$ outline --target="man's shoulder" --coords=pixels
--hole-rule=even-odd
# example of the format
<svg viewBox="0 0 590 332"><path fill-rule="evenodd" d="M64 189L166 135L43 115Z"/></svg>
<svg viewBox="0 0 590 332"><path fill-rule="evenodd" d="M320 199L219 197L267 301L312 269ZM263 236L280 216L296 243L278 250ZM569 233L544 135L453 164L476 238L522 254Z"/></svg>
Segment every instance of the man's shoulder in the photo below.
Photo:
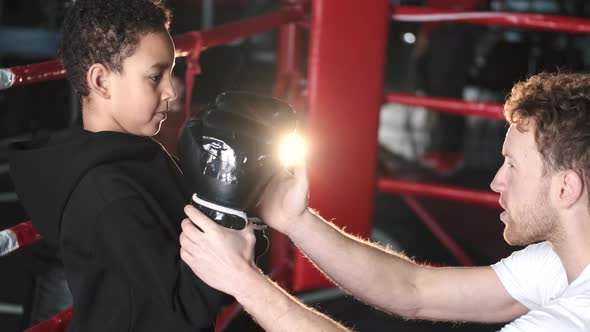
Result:
<svg viewBox="0 0 590 332"><path fill-rule="evenodd" d="M542 241L540 242L539 242L527 245L523 250L529 251L533 251L539 253L541 252L544 253L552 252L553 250L551 244L547 241Z"/></svg>
<svg viewBox="0 0 590 332"><path fill-rule="evenodd" d="M501 260L492 266L497 273L510 271L517 275L533 275L537 273L543 273L545 277L560 278L565 272L559 258L548 241L544 241L535 244L531 244L520 250L514 252L509 256Z"/></svg>
<svg viewBox="0 0 590 332"><path fill-rule="evenodd" d="M548 241L543 241L537 243L531 244L523 248L512 253L508 258L509 259L518 260L523 259L532 260L538 260L542 264L559 258L554 251L551 245Z"/></svg>
<svg viewBox="0 0 590 332"><path fill-rule="evenodd" d="M578 301L583 301L587 307L590 307L590 265L588 265L580 274L569 286L564 295L567 296L572 296Z"/></svg>

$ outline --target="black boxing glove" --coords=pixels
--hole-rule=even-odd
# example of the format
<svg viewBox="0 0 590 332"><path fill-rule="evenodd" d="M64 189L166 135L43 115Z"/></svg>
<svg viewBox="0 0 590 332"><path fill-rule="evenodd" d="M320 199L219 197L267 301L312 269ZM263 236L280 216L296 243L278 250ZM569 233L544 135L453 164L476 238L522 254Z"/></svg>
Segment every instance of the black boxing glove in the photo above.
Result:
<svg viewBox="0 0 590 332"><path fill-rule="evenodd" d="M213 103L200 113L190 118L182 130L179 142L179 154L181 168L192 192L192 204L217 223L232 229L243 229L248 222L247 209L257 202L264 187L275 173L283 168L279 160L279 145L284 136L293 133L296 128L295 111L290 105L277 99L244 92L225 92L218 95Z"/></svg>

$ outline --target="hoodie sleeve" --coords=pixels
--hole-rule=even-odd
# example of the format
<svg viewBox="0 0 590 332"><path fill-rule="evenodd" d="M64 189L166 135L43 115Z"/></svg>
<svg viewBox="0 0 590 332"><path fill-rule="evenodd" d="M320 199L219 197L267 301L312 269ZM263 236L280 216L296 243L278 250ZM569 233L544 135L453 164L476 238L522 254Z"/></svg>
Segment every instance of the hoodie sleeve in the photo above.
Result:
<svg viewBox="0 0 590 332"><path fill-rule="evenodd" d="M144 200L136 195L112 201L103 208L96 221L96 242L98 257L102 264L107 264L109 268L127 281L135 296L154 299L163 303L192 326L202 328L213 326L220 303L221 293L211 288L195 276L187 265L179 258L179 238L169 238L158 225L159 223Z"/></svg>
<svg viewBox="0 0 590 332"><path fill-rule="evenodd" d="M121 292L116 307L131 309L128 318L146 314L156 308L167 311L166 317L174 317L189 326L205 329L213 326L220 306L223 294L202 282L180 258L179 230L173 225L180 224L181 220L171 220L161 207L161 203L140 188L135 180L118 172L112 165L93 169L83 177L71 195L63 215L60 234L60 243L63 249L64 260L72 271L67 280L74 282L72 292L84 293L83 300L90 301L89 307L99 304L108 308L109 304L91 301L102 293ZM89 315L95 315L99 308L95 308Z"/></svg>

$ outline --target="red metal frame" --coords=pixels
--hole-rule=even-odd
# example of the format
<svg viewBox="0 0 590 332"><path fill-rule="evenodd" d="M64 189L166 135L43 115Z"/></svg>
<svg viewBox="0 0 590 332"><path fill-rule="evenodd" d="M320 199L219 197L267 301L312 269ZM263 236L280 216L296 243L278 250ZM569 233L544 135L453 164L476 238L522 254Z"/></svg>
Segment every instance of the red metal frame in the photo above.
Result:
<svg viewBox="0 0 590 332"><path fill-rule="evenodd" d="M385 49L389 20L388 16L389 0L373 0L360 3L356 1L312 1L308 80L309 102L307 135L312 145L310 149L310 205L326 216L332 217L336 224L347 227L347 232L368 237L370 232L375 181L378 119L380 107L382 103ZM293 290L297 291L328 286L329 282L309 262L299 251L294 260Z"/></svg>
<svg viewBox="0 0 590 332"><path fill-rule="evenodd" d="M403 195L402 198L405 203L410 207L423 223L450 253L457 261L460 265L467 266L474 266L474 261L448 233L440 224L417 199L412 196L407 195Z"/></svg>

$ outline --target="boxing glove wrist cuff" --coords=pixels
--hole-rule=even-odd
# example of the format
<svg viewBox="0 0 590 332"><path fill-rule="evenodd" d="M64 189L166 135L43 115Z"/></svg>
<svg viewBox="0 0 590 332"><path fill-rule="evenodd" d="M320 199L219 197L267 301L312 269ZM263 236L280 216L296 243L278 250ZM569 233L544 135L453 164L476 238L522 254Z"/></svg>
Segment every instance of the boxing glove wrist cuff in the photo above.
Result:
<svg viewBox="0 0 590 332"><path fill-rule="evenodd" d="M233 209L213 203L200 198L195 194L193 194L192 199L195 203L216 211L221 212L225 214L233 215L240 218L245 220L246 224L248 223L248 219L247 214L243 211Z"/></svg>

